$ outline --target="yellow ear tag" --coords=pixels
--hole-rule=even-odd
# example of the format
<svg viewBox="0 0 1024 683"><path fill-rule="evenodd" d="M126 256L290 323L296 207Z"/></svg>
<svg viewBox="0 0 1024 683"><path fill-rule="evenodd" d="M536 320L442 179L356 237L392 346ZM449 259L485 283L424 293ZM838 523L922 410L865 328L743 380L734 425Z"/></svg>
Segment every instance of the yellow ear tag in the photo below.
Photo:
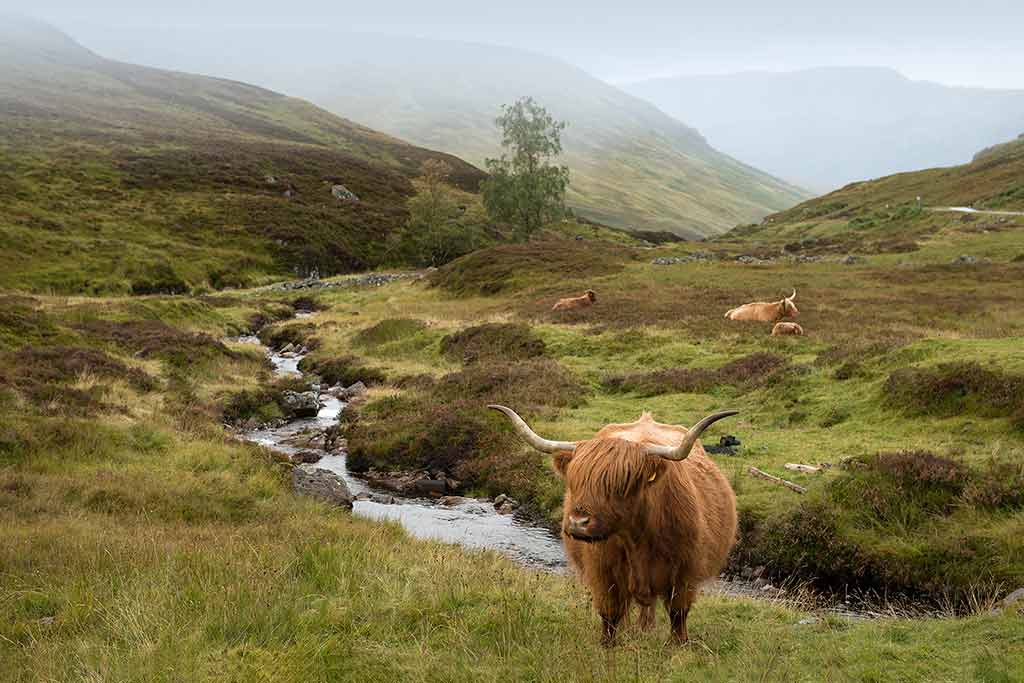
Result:
<svg viewBox="0 0 1024 683"><path fill-rule="evenodd" d="M652 482L656 479L657 473L656 471L649 477L648 482Z"/></svg>

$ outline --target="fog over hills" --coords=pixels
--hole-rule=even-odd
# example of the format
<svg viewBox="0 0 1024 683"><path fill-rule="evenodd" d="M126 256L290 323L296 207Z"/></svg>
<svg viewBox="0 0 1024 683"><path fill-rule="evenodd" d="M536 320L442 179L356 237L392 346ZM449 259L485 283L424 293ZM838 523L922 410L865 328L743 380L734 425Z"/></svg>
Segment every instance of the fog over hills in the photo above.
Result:
<svg viewBox="0 0 1024 683"><path fill-rule="evenodd" d="M627 91L647 99L675 117L697 127L715 147L759 168L814 190L825 191L855 181L904 171L966 163L977 150L1012 138L1024 130L1024 90L1004 90L947 86L909 79L894 70L882 68L832 67L782 73L753 72L716 76L684 76L644 81L623 86Z"/></svg>
<svg viewBox="0 0 1024 683"><path fill-rule="evenodd" d="M221 30L216 33L182 30L113 32L100 39L110 53L151 64L237 78L302 97L343 116L410 141L457 155L478 164L500 152L494 120L502 105L529 94L570 125L564 133L565 161L573 171L568 202L582 214L617 226L669 230L688 236L712 235L792 205L807 196L803 191L717 151L694 129L664 114L652 105L611 86L562 61L518 49L454 42L312 30Z"/></svg>

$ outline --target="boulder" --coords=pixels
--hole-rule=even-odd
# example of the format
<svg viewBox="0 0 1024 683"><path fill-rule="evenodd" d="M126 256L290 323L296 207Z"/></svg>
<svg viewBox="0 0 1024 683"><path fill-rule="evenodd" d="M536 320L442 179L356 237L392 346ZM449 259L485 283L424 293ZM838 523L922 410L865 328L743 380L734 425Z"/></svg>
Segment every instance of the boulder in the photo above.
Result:
<svg viewBox="0 0 1024 683"><path fill-rule="evenodd" d="M438 501L442 506L452 507L466 503L472 500L461 496L444 496Z"/></svg>
<svg viewBox="0 0 1024 683"><path fill-rule="evenodd" d="M322 457L322 453L312 450L301 450L291 455L290 459L293 463L300 464L310 464L318 462Z"/></svg>
<svg viewBox="0 0 1024 683"><path fill-rule="evenodd" d="M425 478L414 481L411 488L416 495L435 496L441 496L445 494L447 490L446 482L442 479L427 479Z"/></svg>
<svg viewBox="0 0 1024 683"><path fill-rule="evenodd" d="M315 417L322 407L322 405L317 394L313 392L304 392L284 391L282 395L284 406L283 406L285 414L290 418L299 417Z"/></svg>
<svg viewBox="0 0 1024 683"><path fill-rule="evenodd" d="M347 202L359 202L359 197L349 190L344 185L336 184L331 187L331 194L340 201Z"/></svg>
<svg viewBox="0 0 1024 683"><path fill-rule="evenodd" d="M312 497L340 507L351 509L353 501L352 495L344 481L339 475L324 469L309 469L302 467L294 467L292 471L292 478L293 490L298 494Z"/></svg>
<svg viewBox="0 0 1024 683"><path fill-rule="evenodd" d="M340 399L351 399L365 395L367 388L365 384L361 381L358 381L350 386L341 390L335 394Z"/></svg>

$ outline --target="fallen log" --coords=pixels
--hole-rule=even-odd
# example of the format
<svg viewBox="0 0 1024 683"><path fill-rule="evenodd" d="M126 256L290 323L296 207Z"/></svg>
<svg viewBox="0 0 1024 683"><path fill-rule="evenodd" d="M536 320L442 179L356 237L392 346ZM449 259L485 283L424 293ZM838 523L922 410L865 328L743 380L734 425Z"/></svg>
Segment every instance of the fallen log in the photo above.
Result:
<svg viewBox="0 0 1024 683"><path fill-rule="evenodd" d="M784 468L795 471L812 474L820 472L821 468L817 466L795 463L785 463Z"/></svg>
<svg viewBox="0 0 1024 683"><path fill-rule="evenodd" d="M798 493L802 494L806 492L806 488L763 471L755 467L752 466L748 467L748 472L752 475L786 487Z"/></svg>

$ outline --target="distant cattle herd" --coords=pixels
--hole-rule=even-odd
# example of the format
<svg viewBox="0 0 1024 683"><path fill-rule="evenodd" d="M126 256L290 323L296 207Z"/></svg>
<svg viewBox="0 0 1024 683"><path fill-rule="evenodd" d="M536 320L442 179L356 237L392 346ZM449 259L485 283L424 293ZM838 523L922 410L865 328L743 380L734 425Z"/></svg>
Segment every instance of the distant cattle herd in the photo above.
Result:
<svg viewBox="0 0 1024 683"><path fill-rule="evenodd" d="M795 318L800 314L795 302L796 289L791 295L775 302L756 302L746 303L725 312L725 319L733 321L772 322L771 336L803 336L804 332L802 326L795 322L782 320L786 318ZM582 295L559 299L552 307L551 311L563 311L592 306L597 300L596 293L592 290L586 290Z"/></svg>

